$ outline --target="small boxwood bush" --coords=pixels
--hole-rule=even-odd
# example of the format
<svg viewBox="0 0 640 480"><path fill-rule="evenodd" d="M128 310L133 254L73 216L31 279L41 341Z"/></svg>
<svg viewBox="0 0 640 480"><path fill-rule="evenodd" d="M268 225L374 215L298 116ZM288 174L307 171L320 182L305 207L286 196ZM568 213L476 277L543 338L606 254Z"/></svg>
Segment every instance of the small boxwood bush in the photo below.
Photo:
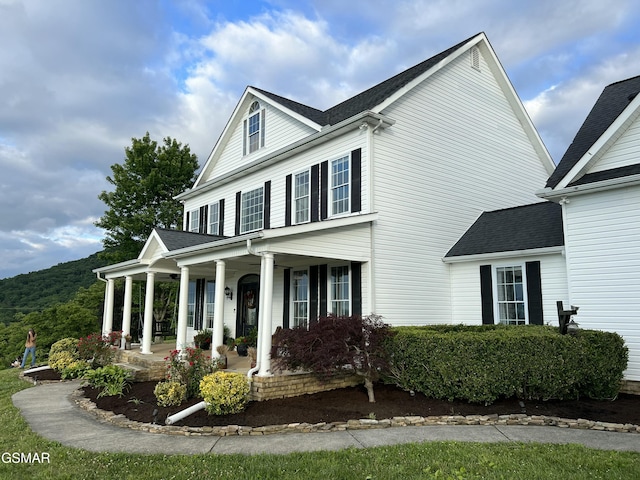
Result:
<svg viewBox="0 0 640 480"><path fill-rule="evenodd" d="M209 414L218 415L235 414L243 411L248 403L249 399L250 387L245 375L239 373L218 371L204 377L200 383L200 392L203 399L206 403L206 410Z"/></svg>
<svg viewBox="0 0 640 480"><path fill-rule="evenodd" d="M594 398L612 398L616 396L627 364L628 353L621 337L614 333L581 330L576 336L558 334L556 328L541 326L475 326L447 325L423 327L397 327L395 336L388 338L389 353L392 359L392 378L403 388L421 392L430 397L450 400L463 399L473 402L491 403L501 396L531 399L563 399L587 396Z"/></svg>

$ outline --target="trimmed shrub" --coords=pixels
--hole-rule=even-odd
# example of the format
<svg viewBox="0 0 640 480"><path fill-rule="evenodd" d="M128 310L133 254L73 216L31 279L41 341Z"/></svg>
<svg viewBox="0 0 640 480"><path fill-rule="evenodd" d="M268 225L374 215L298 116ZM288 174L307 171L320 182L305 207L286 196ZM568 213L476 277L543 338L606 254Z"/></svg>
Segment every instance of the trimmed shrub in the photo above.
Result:
<svg viewBox="0 0 640 480"><path fill-rule="evenodd" d="M90 365L86 361L82 360L77 360L63 368L60 373L62 380L79 378L83 377L86 372L91 369Z"/></svg>
<svg viewBox="0 0 640 480"><path fill-rule="evenodd" d="M78 340L74 338L64 338L54 343L51 347L49 354L48 364L53 369L60 372L65 368L77 361L79 357L77 348Z"/></svg>
<svg viewBox="0 0 640 480"><path fill-rule="evenodd" d="M218 415L234 414L243 411L248 403L249 399L250 387L245 375L239 373L218 371L204 377L200 383L200 393L206 403L207 401L206 410L209 414Z"/></svg>
<svg viewBox="0 0 640 480"><path fill-rule="evenodd" d="M187 389L185 385L175 381L163 381L158 383L154 389L154 394L157 400L157 405L163 407L177 406L181 404L186 400L187 394Z"/></svg>
<svg viewBox="0 0 640 480"><path fill-rule="evenodd" d="M613 398L617 393L623 372L626 367L627 352L619 335L605 332L581 331L575 336L558 334L556 328L541 326L448 326L398 327L394 337L390 337L387 344L392 361L392 378L403 388L421 392L430 397L452 400L459 399L475 402L491 403L501 396L531 399L557 399L576 398L582 395L597 398Z"/></svg>

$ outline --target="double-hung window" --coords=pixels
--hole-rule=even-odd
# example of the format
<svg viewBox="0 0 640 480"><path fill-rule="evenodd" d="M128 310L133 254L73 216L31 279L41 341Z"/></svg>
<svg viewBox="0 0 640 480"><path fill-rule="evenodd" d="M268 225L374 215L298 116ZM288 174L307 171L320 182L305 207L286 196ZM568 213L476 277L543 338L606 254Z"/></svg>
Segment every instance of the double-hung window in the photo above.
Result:
<svg viewBox="0 0 640 480"><path fill-rule="evenodd" d="M264 188L262 187L247 192L243 192L241 196L240 223L240 233L245 233L263 228L264 212Z"/></svg>
<svg viewBox="0 0 640 480"><path fill-rule="evenodd" d="M220 216L219 207L219 203L214 203L209 205L209 225L208 230L209 234L215 235L219 235Z"/></svg>
<svg viewBox="0 0 640 480"><path fill-rule="evenodd" d="M187 326L193 329L195 319L196 297L196 282L190 280L188 290L187 313Z"/></svg>
<svg viewBox="0 0 640 480"><path fill-rule="evenodd" d="M331 162L330 181L330 195L331 215L337 215L350 212L350 159L348 155Z"/></svg>
<svg viewBox="0 0 640 480"><path fill-rule="evenodd" d="M196 209L189 212L189 220L188 231L191 232L199 233L200 219L200 213L199 209Z"/></svg>
<svg viewBox="0 0 640 480"><path fill-rule="evenodd" d="M497 291L497 312L499 322L503 324L516 325L522 325L526 324L525 283L522 266L512 266L496 267L495 272L495 287Z"/></svg>
<svg viewBox="0 0 640 480"><path fill-rule="evenodd" d="M308 326L309 304L309 279L307 270L294 270L292 274L291 289L292 287L292 300L293 306L292 310L293 318L293 326Z"/></svg>
<svg viewBox="0 0 640 480"><path fill-rule="evenodd" d="M215 282L207 282L206 287L205 312L205 328L209 329L213 329L214 316L215 298Z"/></svg>
<svg viewBox="0 0 640 480"><path fill-rule="evenodd" d="M294 196L293 201L294 205L295 221L296 224L308 222L310 219L310 175L309 170L299 173L294 176Z"/></svg>
<svg viewBox="0 0 640 480"><path fill-rule="evenodd" d="M342 266L332 266L330 269L329 287L330 293L330 309L332 314L339 316L345 316L350 314L350 295L349 268L346 264Z"/></svg>
<svg viewBox="0 0 640 480"><path fill-rule="evenodd" d="M264 146L265 140L264 124L265 122L265 111L261 107L259 102L255 101L250 106L247 119L244 122L243 154L249 154L254 152Z"/></svg>

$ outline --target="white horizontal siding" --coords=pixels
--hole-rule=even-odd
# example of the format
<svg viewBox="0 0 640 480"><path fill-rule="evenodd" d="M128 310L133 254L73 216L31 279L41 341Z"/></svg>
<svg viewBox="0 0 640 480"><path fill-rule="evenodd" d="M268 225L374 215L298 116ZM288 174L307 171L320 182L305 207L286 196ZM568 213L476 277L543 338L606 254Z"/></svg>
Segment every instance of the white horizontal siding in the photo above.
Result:
<svg viewBox="0 0 640 480"><path fill-rule="evenodd" d="M374 153L376 158L374 174L375 208L380 214L374 233L376 304L376 311L397 324L451 323L449 269L440 260L483 210L491 210L540 201L533 193L544 185L548 175L519 121L483 59L480 72L470 67L467 55L463 55L430 77L383 112L396 121L395 125L375 136Z"/></svg>
<svg viewBox="0 0 640 480"><path fill-rule="evenodd" d="M224 148L209 176L202 181L210 180L249 163L258 158L275 151L316 132L310 127L287 115L272 105L260 100L261 106L265 107L265 146L250 154L243 156L243 138L244 132L243 121L247 116L242 117L234 129L226 145L220 147Z"/></svg>
<svg viewBox="0 0 640 480"><path fill-rule="evenodd" d="M640 163L640 118L637 118L631 125L616 141L595 165L587 171L589 173L596 172Z"/></svg>
<svg viewBox="0 0 640 480"><path fill-rule="evenodd" d="M520 265L532 261L540 261L540 269L543 306L543 323L558 326L558 319L556 302L560 300L568 307L568 295L565 258L560 254L553 254L540 256L501 258L497 260L478 261L450 264L451 291L452 303L452 323L459 324L482 325L480 283L480 275L479 271L481 265Z"/></svg>
<svg viewBox="0 0 640 480"><path fill-rule="evenodd" d="M264 184L267 180L271 180L271 228L277 228L285 225L286 175L296 173L327 160L335 159L348 154L358 148L362 149L362 180L361 189L362 213L368 213L369 190L368 183L368 155L366 138L367 132L357 129L318 147L274 164L261 170L254 172L190 199L185 202L185 212L190 211L205 205L225 199L224 236L234 236L236 192L252 190Z"/></svg>
<svg viewBox="0 0 640 480"><path fill-rule="evenodd" d="M565 207L566 216L565 233L568 247L569 282L571 303L580 307L576 321L583 327L617 332L623 336L630 350L629 367L625 375L630 380L640 380L640 187L635 186L609 191L571 197Z"/></svg>

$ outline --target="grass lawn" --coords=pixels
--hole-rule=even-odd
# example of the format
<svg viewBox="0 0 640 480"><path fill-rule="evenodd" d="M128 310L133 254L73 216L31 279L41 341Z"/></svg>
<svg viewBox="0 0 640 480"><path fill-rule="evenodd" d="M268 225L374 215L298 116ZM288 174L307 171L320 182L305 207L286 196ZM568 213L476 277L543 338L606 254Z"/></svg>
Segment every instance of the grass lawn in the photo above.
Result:
<svg viewBox="0 0 640 480"><path fill-rule="evenodd" d="M640 476L640 453L612 452L595 450L573 445L521 444L488 444L449 442L441 442L361 449L352 449L335 452L297 453L282 456L272 455L243 456L239 455L198 455L184 456L96 453L66 447L33 434L11 401L11 394L31 386L20 380L16 369L0 370L0 455L0 479L235 479L427 479L631 479ZM8 453L47 453L50 463L7 463Z"/></svg>

